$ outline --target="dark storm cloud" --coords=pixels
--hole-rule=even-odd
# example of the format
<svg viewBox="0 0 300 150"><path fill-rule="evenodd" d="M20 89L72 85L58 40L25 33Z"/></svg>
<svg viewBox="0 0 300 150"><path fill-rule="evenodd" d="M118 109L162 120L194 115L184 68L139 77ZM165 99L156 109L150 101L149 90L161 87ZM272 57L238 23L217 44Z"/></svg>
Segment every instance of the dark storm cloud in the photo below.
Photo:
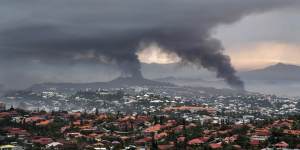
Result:
<svg viewBox="0 0 300 150"><path fill-rule="evenodd" d="M1 41L6 44L2 44L9 50L2 55L4 56L17 59L28 58L31 60L37 59L47 63L67 63L71 64L83 61L91 63L115 63L119 66L123 73L140 77L140 66L135 53L138 45L141 38L138 31L129 35L132 31L126 31L126 33L120 33L116 35L112 34L107 36L101 35L85 37L76 36L71 33L66 33L54 26L44 25L31 25L29 26L23 26L11 31L11 30L2 31L2 35L6 35Z"/></svg>
<svg viewBox="0 0 300 150"><path fill-rule="evenodd" d="M140 64L137 58L136 53L141 42L148 43L154 42L158 44L168 52L175 53L182 58L182 61L195 64L216 72L218 77L222 78L234 88L243 89L243 82L235 75L235 71L230 63L230 59L222 53L223 48L221 42L211 37L212 29L221 24L229 24L237 21L242 17L251 13L260 12L275 8L287 6L293 4L300 4L295 0L193 0L153 0L149 1L137 0L76 0L68 1L64 0L42 1L29 0L20 2L20 1L9 0L0 2L0 17L3 17L0 29L0 47L1 61L5 62L14 61L18 62L35 61L48 64L56 64L93 63L112 63L117 65L124 75L129 76L141 77ZM12 68L17 70L20 66L13 66Z"/></svg>

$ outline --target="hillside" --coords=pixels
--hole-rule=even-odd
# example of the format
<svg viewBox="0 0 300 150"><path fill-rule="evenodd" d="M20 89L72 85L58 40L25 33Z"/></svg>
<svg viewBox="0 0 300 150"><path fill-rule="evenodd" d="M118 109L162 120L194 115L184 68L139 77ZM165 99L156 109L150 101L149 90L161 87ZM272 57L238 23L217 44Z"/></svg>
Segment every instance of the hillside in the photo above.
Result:
<svg viewBox="0 0 300 150"><path fill-rule="evenodd" d="M163 82L154 81L142 78L128 78L120 77L108 82L101 82L81 83L47 83L35 84L30 87L29 90L38 91L49 89L55 89L59 91L61 91L84 90L88 88L94 90L96 90L100 88L119 88L135 86L174 86L174 85L169 83Z"/></svg>
<svg viewBox="0 0 300 150"><path fill-rule="evenodd" d="M239 77L240 76L245 80L257 80L276 81L300 81L300 66L287 64L279 63L278 64L272 65L265 68L239 73Z"/></svg>

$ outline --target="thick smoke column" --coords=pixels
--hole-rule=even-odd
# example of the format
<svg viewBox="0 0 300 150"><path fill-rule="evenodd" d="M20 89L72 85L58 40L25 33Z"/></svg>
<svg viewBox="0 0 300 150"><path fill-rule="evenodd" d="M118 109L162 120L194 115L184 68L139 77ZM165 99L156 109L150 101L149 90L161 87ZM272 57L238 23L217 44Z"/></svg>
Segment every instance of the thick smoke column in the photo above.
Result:
<svg viewBox="0 0 300 150"><path fill-rule="evenodd" d="M99 63L114 64L121 70L123 76L130 76L141 78L140 63L136 54L139 46L141 42L149 43L154 42L158 43L166 52L175 53L185 62L196 64L198 66L217 72L217 77L222 78L230 85L235 88L243 90L244 89L242 81L235 75L235 71L230 62L229 56L224 56L222 44L216 39L212 38L211 33L213 29L219 25L234 23L244 16L253 13L261 12L275 8L293 4L299 4L299 1L293 0L195 0L151 0L147 1L137 0L111 0L107 1L103 0L71 0L63 0L41 1L30 0L25 3L13 0L0 2L0 24L0 60L2 64L17 64L10 67L10 70L17 70L24 67L22 65L29 64L35 62L59 66L63 64L71 65L76 63L95 64Z"/></svg>
<svg viewBox="0 0 300 150"><path fill-rule="evenodd" d="M230 58L222 53L223 48L220 42L216 39L212 38L207 34L194 35L193 30L189 31L186 31L182 33L175 32L162 34L162 31L156 32L157 34L149 41L154 41L160 45L162 49L169 53L174 53L178 55L181 59L181 61L194 64L199 67L203 67L209 70L217 72L217 78L222 78L233 88L240 90L244 90L244 85L242 81L235 74L235 70L232 66L230 62Z"/></svg>

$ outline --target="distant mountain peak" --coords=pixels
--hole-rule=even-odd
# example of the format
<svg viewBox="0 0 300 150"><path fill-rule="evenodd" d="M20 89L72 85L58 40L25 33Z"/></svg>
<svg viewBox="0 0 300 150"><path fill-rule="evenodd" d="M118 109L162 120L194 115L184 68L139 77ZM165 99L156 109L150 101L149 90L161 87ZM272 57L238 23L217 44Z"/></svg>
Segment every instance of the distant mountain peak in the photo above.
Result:
<svg viewBox="0 0 300 150"><path fill-rule="evenodd" d="M296 66L298 65L289 64L280 62L271 66L281 66L279 67L284 66Z"/></svg>
<svg viewBox="0 0 300 150"><path fill-rule="evenodd" d="M299 77L300 71L300 66L294 65L292 64L279 63L266 67L262 69L254 70L241 73L240 75L244 80L246 79L247 80L266 81L274 83L276 83L280 81L282 81L282 83L287 83L287 81L292 81L297 82L295 81L300 81L300 75Z"/></svg>
<svg viewBox="0 0 300 150"><path fill-rule="evenodd" d="M269 66L261 70L280 70L278 71L283 70L299 70L300 68L300 66L299 66L292 64L288 64L280 62L279 63Z"/></svg>

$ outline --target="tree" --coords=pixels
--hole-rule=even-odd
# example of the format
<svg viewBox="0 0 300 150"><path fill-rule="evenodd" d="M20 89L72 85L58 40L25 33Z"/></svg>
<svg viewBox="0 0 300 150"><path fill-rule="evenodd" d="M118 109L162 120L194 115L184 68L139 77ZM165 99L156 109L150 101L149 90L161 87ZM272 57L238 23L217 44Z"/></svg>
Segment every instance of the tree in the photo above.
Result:
<svg viewBox="0 0 300 150"><path fill-rule="evenodd" d="M156 115L154 115L153 120L154 120L154 124L158 124L158 119Z"/></svg>
<svg viewBox="0 0 300 150"><path fill-rule="evenodd" d="M248 148L249 146L249 141L250 141L249 137L248 137L244 135L239 135L239 137L237 139L236 143L244 148Z"/></svg>
<svg viewBox="0 0 300 150"><path fill-rule="evenodd" d="M99 111L97 107L95 113L95 115L99 116L97 115L99 115Z"/></svg>
<svg viewBox="0 0 300 150"><path fill-rule="evenodd" d="M164 124L164 116L160 116L160 120L159 120L161 125Z"/></svg>
<svg viewBox="0 0 300 150"><path fill-rule="evenodd" d="M155 138L155 134L156 133L152 132L152 142L151 149L149 150L158 150L158 146L156 141Z"/></svg>

